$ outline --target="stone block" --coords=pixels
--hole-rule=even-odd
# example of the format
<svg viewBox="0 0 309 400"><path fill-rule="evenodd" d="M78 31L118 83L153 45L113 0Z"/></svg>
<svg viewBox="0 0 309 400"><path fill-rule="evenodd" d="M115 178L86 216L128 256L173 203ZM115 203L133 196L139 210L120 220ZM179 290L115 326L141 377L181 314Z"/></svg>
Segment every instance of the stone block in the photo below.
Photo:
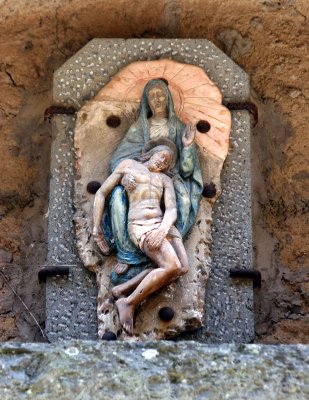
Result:
<svg viewBox="0 0 309 400"><path fill-rule="evenodd" d="M111 398L116 400L131 399L162 399L166 400L175 399L183 400L192 399L279 400L277 399L306 400L309 396L309 347L304 345L276 346L254 345L231 345L209 346L191 341L182 343L164 342L133 343L80 341L71 341L60 344L27 344L7 343L0 346L1 371L0 376L0 391L2 400L40 398L45 400L64 399L104 399Z"/></svg>

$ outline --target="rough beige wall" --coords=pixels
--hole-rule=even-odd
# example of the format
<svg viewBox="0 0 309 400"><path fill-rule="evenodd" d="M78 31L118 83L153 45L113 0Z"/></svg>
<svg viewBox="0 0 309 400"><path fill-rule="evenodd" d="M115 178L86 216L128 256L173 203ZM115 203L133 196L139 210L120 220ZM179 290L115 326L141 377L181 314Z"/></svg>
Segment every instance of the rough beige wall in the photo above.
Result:
<svg viewBox="0 0 309 400"><path fill-rule="evenodd" d="M44 110L51 105L52 72L93 37L204 37L214 42L246 70L251 77L253 97L259 108L260 118L253 135L253 156L255 201L254 210L256 257L257 267L261 270L263 278L262 288L256 291L256 328L258 339L267 342L309 342L308 304L309 300L308 261L308 165L308 139L306 143L309 88L307 51L309 6L307 0L199 0L142 1L62 0L47 1L41 0L2 0L0 11L0 124L1 134L0 237L1 259L8 262L1 267L12 288L17 291L42 325L44 321L44 292L37 282L38 265L44 263L46 248L46 220L48 189L48 171L51 136L50 124L43 121ZM0 340L42 340L39 331L32 319L0 274Z"/></svg>

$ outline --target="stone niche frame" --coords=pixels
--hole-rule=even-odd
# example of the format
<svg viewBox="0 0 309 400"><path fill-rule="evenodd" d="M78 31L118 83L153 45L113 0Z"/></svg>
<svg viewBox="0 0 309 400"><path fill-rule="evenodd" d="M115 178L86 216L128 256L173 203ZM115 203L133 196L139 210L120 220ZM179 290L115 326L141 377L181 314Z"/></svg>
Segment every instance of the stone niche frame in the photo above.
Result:
<svg viewBox="0 0 309 400"><path fill-rule="evenodd" d="M233 268L252 269L251 189L250 174L250 118L246 111L232 112L232 126L229 154L221 174L222 194L214 209L212 235L212 270L207 285L205 302L207 306L204 327L193 333L181 335L185 338L194 339L208 343L237 342L249 343L254 337L253 296L252 281L236 281L229 278L229 270ZM74 212L73 203L75 164L74 158L73 137L75 117L66 115L53 117L54 131L54 141L52 145L47 264L52 265L71 265L69 278L47 278L46 289L46 333L50 341L64 340L73 338L90 339L97 339L96 288L94 276L84 268L76 253L74 225L72 221ZM164 58L170 58L180 62L194 64L205 69L206 73L222 92L224 102L243 102L249 99L249 87L248 76L231 60L211 43L203 39L94 39L56 71L54 78L54 102L66 106L73 106L78 109L98 92L118 70L134 61Z"/></svg>

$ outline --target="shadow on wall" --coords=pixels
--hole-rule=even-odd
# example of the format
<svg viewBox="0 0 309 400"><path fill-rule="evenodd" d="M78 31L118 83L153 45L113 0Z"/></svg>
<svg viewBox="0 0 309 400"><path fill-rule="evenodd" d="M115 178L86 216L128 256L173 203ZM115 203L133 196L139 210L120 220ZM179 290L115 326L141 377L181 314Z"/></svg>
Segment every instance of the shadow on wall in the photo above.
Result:
<svg viewBox="0 0 309 400"><path fill-rule="evenodd" d="M292 182L288 177L280 176L284 167L289 160L285 150L288 142L293 135L293 130L289 122L284 119L282 111L271 99L263 102L255 96L255 100L259 107L259 122L253 131L252 144L253 216L255 256L255 264L262 274L262 288L255 291L255 316L257 340L267 343L275 343L279 341L296 343L303 342L308 342L309 327L306 318L308 302L308 291L307 286L309 269L305 267L303 259L291 258L294 249L293 226L295 232L295 220L299 219L305 224L305 215L308 211L308 201L303 197L295 197L295 191L304 184L304 180L308 179L309 173L297 174ZM279 182L273 182L273 173L278 169L278 173L275 179L280 180L280 187L285 186L285 191L275 189ZM306 244L306 236L297 239L299 248L304 248ZM274 237L273 231L283 232L282 236L278 238Z"/></svg>

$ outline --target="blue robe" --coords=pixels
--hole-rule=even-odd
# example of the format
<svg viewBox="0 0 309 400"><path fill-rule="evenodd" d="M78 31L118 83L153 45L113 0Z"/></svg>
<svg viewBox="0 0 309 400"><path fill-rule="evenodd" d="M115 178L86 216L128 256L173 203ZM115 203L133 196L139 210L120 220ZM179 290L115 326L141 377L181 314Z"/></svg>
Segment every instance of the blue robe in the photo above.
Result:
<svg viewBox="0 0 309 400"><path fill-rule="evenodd" d="M155 85L161 85L168 98L168 122L169 138L176 144L178 151L178 160L172 171L174 187L176 195L177 215L176 226L183 238L192 226L195 220L203 187L201 172L196 148L194 143L187 147L183 146L182 142L185 126L177 117L174 111L173 101L169 89L162 80L153 80L148 82L145 87L141 101L140 114L138 119L130 128L114 153L110 162L111 171L115 170L119 163L127 159L133 159L141 155L143 147L150 139L150 132L147 117L151 111L148 102L148 90ZM134 246L130 239L127 229L128 199L125 190L121 185L117 185L110 197L108 210L104 213L102 227L106 238L110 244L116 246L117 258L119 262L129 264L130 267L126 274L118 275L113 272L111 278L113 284L118 284L128 280L149 266L150 262L146 255Z"/></svg>

